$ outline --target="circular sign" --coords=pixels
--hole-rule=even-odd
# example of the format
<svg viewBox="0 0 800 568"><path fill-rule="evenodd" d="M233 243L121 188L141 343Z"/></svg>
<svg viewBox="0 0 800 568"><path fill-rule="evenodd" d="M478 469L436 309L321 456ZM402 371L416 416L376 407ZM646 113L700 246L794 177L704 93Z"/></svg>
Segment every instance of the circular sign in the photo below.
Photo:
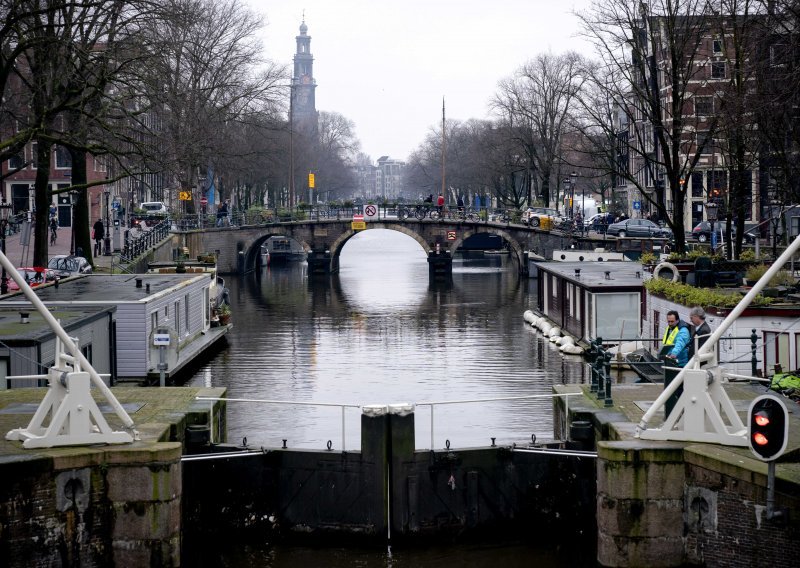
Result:
<svg viewBox="0 0 800 568"><path fill-rule="evenodd" d="M377 212L377 209L375 205L367 205L364 210L366 216L371 217L375 216Z"/></svg>
<svg viewBox="0 0 800 568"><path fill-rule="evenodd" d="M208 200L204 195L200 200L201 205L207 205L208 201Z"/></svg>

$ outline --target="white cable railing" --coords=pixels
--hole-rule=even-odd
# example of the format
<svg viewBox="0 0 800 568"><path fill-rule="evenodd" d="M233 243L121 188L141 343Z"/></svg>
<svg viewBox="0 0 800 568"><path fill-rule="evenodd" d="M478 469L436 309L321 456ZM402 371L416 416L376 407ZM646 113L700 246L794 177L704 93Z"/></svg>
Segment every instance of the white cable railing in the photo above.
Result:
<svg viewBox="0 0 800 568"><path fill-rule="evenodd" d="M345 409L350 408L358 408L363 410L364 406L360 404L309 402L264 399L242 398L207 397L199 396L195 400L209 403L210 421L211 429L209 442L214 443L213 427L214 421L214 402L239 403L255 403L259 404L284 405L319 407L332 407L341 409L341 444L342 452L346 451L345 437L346 431ZM486 403L509 401L519 401L539 399L552 399L558 397L564 397L564 416L569 417L569 397L576 396L583 396L583 392L544 394L470 399L417 402L412 407L428 406L431 408L430 417L431 430L430 435L431 444L430 449L434 449L435 419L435 407L446 405ZM561 438L566 439L566 424L568 420L565 420ZM392 405L385 405L387 408Z"/></svg>

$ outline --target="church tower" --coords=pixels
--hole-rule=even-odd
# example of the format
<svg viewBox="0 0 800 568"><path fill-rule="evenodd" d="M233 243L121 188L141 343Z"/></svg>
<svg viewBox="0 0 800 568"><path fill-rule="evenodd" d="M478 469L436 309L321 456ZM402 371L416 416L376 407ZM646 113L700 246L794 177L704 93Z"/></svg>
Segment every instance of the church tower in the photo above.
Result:
<svg viewBox="0 0 800 568"><path fill-rule="evenodd" d="M315 130L317 125L317 113L315 105L315 96L316 82L313 76L313 57L310 50L311 37L307 33L308 28L303 20L299 29L301 34L296 37L296 52L293 59L294 63L293 76L291 82L292 87L291 102L292 122L299 128L307 128Z"/></svg>

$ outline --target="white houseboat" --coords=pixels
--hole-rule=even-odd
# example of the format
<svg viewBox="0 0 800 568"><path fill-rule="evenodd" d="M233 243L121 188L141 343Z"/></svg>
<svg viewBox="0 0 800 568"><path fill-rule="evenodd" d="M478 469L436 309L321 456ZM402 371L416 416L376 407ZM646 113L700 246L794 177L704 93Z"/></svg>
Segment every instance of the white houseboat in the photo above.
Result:
<svg viewBox="0 0 800 568"><path fill-rule="evenodd" d="M537 310L567 333L580 340L588 341L601 336L605 342L614 343L621 339L634 339L640 337L645 301L645 291L643 286L642 265L634 262L544 262L536 263L538 278Z"/></svg>
<svg viewBox="0 0 800 568"><path fill-rule="evenodd" d="M171 274L92 275L60 283L58 287L50 286L37 289L37 294L48 308L107 306L116 307L112 328L115 345L117 378L121 379L138 380L158 377L159 350L154 345L154 335L157 330L166 329L171 339L166 355L168 367L166 377L173 376L208 347L227 333L228 326L211 327L211 307L212 279L208 273ZM18 294L4 298L0 303L0 307L19 309L31 306L23 296Z"/></svg>

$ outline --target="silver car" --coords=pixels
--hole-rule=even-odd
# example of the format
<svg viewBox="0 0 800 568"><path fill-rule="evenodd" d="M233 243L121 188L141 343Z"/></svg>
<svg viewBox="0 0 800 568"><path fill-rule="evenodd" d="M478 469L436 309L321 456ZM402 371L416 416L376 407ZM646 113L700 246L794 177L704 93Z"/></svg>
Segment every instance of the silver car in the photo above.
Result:
<svg viewBox="0 0 800 568"><path fill-rule="evenodd" d="M667 228L663 228L651 221L646 219L628 219L608 225L607 234L622 237L663 237L668 238L672 236L671 230Z"/></svg>

